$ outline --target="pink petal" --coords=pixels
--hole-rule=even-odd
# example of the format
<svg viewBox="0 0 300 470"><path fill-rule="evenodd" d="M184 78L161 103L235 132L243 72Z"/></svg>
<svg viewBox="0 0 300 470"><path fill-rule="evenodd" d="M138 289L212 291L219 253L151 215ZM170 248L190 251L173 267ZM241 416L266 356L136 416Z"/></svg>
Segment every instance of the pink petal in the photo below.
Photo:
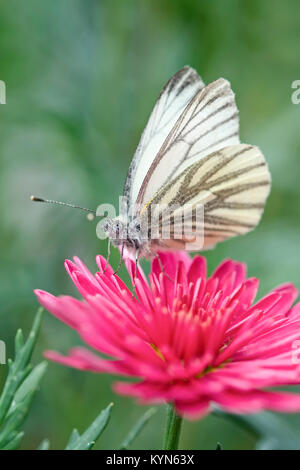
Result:
<svg viewBox="0 0 300 470"><path fill-rule="evenodd" d="M207 274L206 259L203 257L198 255L193 258L193 259L188 271L188 279L189 283L196 283L199 278L207 279L206 278Z"/></svg>
<svg viewBox="0 0 300 470"><path fill-rule="evenodd" d="M245 281L246 273L246 265L243 263L235 262L230 259L223 261L215 271L211 277L219 279L219 288L222 288L224 282L230 274L234 273L234 281L233 288L235 288L243 282Z"/></svg>
<svg viewBox="0 0 300 470"><path fill-rule="evenodd" d="M181 261L188 270L191 263L191 259L186 252L159 252L158 255L161 261L161 265L162 265L165 273L167 273L170 278L174 280L176 275L177 269L177 264ZM152 260L152 265L151 272L154 273L158 278L161 271L160 263L156 257Z"/></svg>
<svg viewBox="0 0 300 470"><path fill-rule="evenodd" d="M207 414L210 412L210 408L208 399L202 399L197 400L193 403L181 402L175 402L175 406L177 413L185 418L190 420L194 420L202 418Z"/></svg>
<svg viewBox="0 0 300 470"><path fill-rule="evenodd" d="M96 260L96 262L100 270L100 273L109 276L113 275L114 270L113 269L107 262L107 261L103 256L99 255L97 255Z"/></svg>
<svg viewBox="0 0 300 470"><path fill-rule="evenodd" d="M72 328L77 329L85 317L87 313L86 311L87 309L84 304L77 300L66 296L58 298L44 291L38 289L34 291L41 305L55 316Z"/></svg>

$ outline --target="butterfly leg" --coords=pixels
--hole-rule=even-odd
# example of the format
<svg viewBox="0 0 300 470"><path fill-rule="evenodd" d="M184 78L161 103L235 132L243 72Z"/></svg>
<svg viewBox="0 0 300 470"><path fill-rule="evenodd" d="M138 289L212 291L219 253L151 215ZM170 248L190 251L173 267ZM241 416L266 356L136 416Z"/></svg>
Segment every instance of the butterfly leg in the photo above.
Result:
<svg viewBox="0 0 300 470"><path fill-rule="evenodd" d="M137 273L137 269L139 254L139 249L136 249L135 264L134 274L133 285L132 297L134 297L135 293L136 283Z"/></svg>
<svg viewBox="0 0 300 470"><path fill-rule="evenodd" d="M157 254L159 253L153 252L154 255L157 259L159 263L160 268L162 272L170 281L174 283L175 281L168 275L164 269L162 262L159 255Z"/></svg>
<svg viewBox="0 0 300 470"><path fill-rule="evenodd" d="M108 240L108 246L107 257L104 269L103 273L104 271L104 275L105 273L109 263L109 261L111 250L111 242L109 238Z"/></svg>
<svg viewBox="0 0 300 470"><path fill-rule="evenodd" d="M119 265L118 266L116 270L113 274L116 275L119 271L121 267L124 260L123 256L124 252L124 248L125 244L123 242L121 252Z"/></svg>

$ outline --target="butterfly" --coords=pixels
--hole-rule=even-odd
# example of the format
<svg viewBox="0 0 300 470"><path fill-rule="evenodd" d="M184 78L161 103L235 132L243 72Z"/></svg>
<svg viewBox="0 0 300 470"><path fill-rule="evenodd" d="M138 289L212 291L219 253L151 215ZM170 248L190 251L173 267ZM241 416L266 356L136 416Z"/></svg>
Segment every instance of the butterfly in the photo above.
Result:
<svg viewBox="0 0 300 470"><path fill-rule="evenodd" d="M120 215L112 219L107 218L103 225L103 230L113 244L134 255L137 259L142 256L151 258L161 251L170 250L181 250L194 251L213 248L216 244L229 238L247 233L257 225L261 217L270 189L270 175L267 164L261 151L257 147L241 143L239 137L239 117L234 95L229 82L222 77L206 86L197 72L189 66L185 66L172 76L161 91L142 135L128 171L123 193L123 203ZM202 208L201 217L197 217L198 207Z"/></svg>

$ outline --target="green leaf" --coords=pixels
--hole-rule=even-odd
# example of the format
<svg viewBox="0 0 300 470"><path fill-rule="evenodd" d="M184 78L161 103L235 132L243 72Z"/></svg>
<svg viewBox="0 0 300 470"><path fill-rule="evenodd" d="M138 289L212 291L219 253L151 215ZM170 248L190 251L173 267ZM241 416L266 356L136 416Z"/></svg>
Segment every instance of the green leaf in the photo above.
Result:
<svg viewBox="0 0 300 470"><path fill-rule="evenodd" d="M20 328L17 332L15 339L15 354L18 354L23 347L24 345L24 338L23 333L21 329Z"/></svg>
<svg viewBox="0 0 300 470"><path fill-rule="evenodd" d="M67 445L67 448L73 448L77 443L80 439L80 435L77 429L75 427L72 432Z"/></svg>
<svg viewBox="0 0 300 470"><path fill-rule="evenodd" d="M124 450L128 449L128 448L137 436L142 430L151 418L153 416L156 414L157 410L156 408L151 408L147 410L137 422L136 424L125 439L123 441L120 446L120 450Z"/></svg>
<svg viewBox="0 0 300 470"><path fill-rule="evenodd" d="M258 439L256 448L259 450L300 450L300 438L298 438L298 430L293 427L285 418L284 415L275 414L270 412L262 412L257 414L243 415L235 415L224 412L218 409L214 411L214 415L232 420L256 435Z"/></svg>
<svg viewBox="0 0 300 470"><path fill-rule="evenodd" d="M20 386L17 391L8 413L9 415L13 411L15 406L20 402L24 400L28 393L31 393L32 391L36 391L39 386L40 382L46 371L48 365L46 361L43 361L33 369Z"/></svg>
<svg viewBox="0 0 300 470"><path fill-rule="evenodd" d="M24 435L24 432L19 432L21 433L17 433L16 436L1 450L17 450L19 447L22 439Z"/></svg>
<svg viewBox="0 0 300 470"><path fill-rule="evenodd" d="M34 321L33 326L25 343L22 332L18 329L15 339L15 358L13 362L10 358L8 362L9 369L5 384L0 399L0 449L14 449L18 448L23 434L20 430L29 412L32 400L35 392L39 385L40 381L44 374L48 363L42 362L33 369L30 363L33 350L36 343L41 323L42 309L39 309Z"/></svg>
<svg viewBox="0 0 300 470"><path fill-rule="evenodd" d="M20 330L16 333L15 347L16 345L15 360L8 360L9 371L0 399L0 425L2 424L10 407L16 392L22 383L31 371L32 369L30 361L34 347L36 343L41 324L42 314L43 310L41 307L38 311L34 321L32 329L25 344L24 343L22 334Z"/></svg>
<svg viewBox="0 0 300 470"><path fill-rule="evenodd" d="M95 442L100 436L104 430L107 425L109 421L113 404L112 403L105 409L104 409L96 419L84 433L80 436L77 430L74 429L71 435L68 443L65 450L90 450L94 446Z"/></svg>
<svg viewBox="0 0 300 470"><path fill-rule="evenodd" d="M38 450L49 450L50 448L50 441L48 439L44 439L40 444L37 449Z"/></svg>
<svg viewBox="0 0 300 470"><path fill-rule="evenodd" d="M34 391L33 393L28 394L26 398L21 402L20 402L14 407L14 411L10 414L4 423L2 430L0 434L0 449L5 447L14 437L14 435L20 428L24 422L28 414L30 405L33 397Z"/></svg>
<svg viewBox="0 0 300 470"><path fill-rule="evenodd" d="M284 415L277 414L277 415L270 412L264 412L255 415L243 416L243 418L247 420L248 425L252 426L259 436L259 439L257 443L257 449L272 450L300 450L300 440L298 430L294 428L292 424L288 423Z"/></svg>

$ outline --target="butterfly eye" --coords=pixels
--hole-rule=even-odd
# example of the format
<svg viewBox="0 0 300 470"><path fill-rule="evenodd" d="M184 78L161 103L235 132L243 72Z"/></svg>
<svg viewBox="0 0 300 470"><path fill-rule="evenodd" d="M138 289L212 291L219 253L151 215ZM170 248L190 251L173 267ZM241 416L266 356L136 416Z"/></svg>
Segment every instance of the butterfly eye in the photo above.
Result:
<svg viewBox="0 0 300 470"><path fill-rule="evenodd" d="M118 221L119 222L116 222L115 226L115 230L117 234L119 234L123 227L122 223Z"/></svg>
<svg viewBox="0 0 300 470"><path fill-rule="evenodd" d="M140 232L141 226L140 228L140 224L136 224L135 228L137 232Z"/></svg>

